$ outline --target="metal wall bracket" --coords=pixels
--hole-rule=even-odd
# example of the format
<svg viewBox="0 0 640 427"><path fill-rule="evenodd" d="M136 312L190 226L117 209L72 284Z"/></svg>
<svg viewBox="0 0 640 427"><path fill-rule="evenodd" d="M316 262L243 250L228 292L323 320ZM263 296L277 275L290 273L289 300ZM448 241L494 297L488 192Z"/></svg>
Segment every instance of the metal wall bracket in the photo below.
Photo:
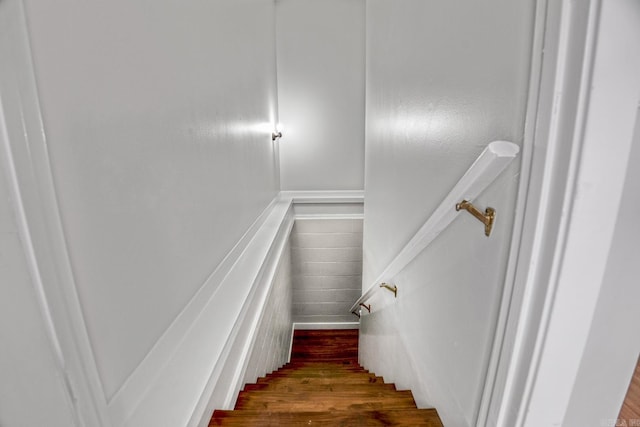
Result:
<svg viewBox="0 0 640 427"><path fill-rule="evenodd" d="M353 312L351 313L355 315L359 318L361 317L359 313L355 311L351 311Z"/></svg>
<svg viewBox="0 0 640 427"><path fill-rule="evenodd" d="M485 235L490 236L495 219L495 208L487 207L484 214L480 211L470 202L464 199L462 202L456 204L456 211L466 210L479 220L485 225Z"/></svg>
<svg viewBox="0 0 640 427"><path fill-rule="evenodd" d="M367 305L363 303L360 303L359 306L366 308L369 313L371 312L371 305Z"/></svg>
<svg viewBox="0 0 640 427"><path fill-rule="evenodd" d="M397 292L398 290L396 286L394 284L393 286L389 285L386 283L382 283L381 285L380 283L380 288L385 288L394 293L394 297L398 298L397 297Z"/></svg>

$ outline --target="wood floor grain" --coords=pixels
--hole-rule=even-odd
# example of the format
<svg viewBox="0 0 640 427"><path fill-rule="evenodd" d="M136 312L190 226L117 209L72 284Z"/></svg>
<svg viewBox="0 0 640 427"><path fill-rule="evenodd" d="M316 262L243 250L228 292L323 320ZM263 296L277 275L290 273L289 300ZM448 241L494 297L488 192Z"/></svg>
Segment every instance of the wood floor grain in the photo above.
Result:
<svg viewBox="0 0 640 427"><path fill-rule="evenodd" d="M344 330L306 331L295 331L291 362L276 371L258 379L255 384L247 384L239 394L234 411L215 410L210 426L394 426L443 427L436 409L417 409L411 391L398 391L394 384L384 383L383 379L361 367L357 362L358 330Z"/></svg>
<svg viewBox="0 0 640 427"><path fill-rule="evenodd" d="M638 361L633 375L624 401L618 419L627 421L627 425L640 425L640 358Z"/></svg>

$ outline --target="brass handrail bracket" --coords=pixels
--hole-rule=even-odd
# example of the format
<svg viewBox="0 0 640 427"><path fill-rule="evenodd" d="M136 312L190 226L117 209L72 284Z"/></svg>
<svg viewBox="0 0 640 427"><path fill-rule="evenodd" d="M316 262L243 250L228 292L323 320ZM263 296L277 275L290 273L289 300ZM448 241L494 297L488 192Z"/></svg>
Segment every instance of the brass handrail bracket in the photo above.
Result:
<svg viewBox="0 0 640 427"><path fill-rule="evenodd" d="M490 207L486 208L485 212L483 213L479 210L470 202L464 199L462 202L456 204L456 211L466 210L479 220L485 225L485 235L489 237L495 220L496 210Z"/></svg>
<svg viewBox="0 0 640 427"><path fill-rule="evenodd" d="M363 304L365 303L360 303L359 306L366 308L369 313L371 312L371 307L370 303L369 305Z"/></svg>
<svg viewBox="0 0 640 427"><path fill-rule="evenodd" d="M394 285L392 286L386 283L382 283L381 285L380 283L380 288L385 288L394 293L394 297L398 298L397 297L397 290L398 292L397 286Z"/></svg>

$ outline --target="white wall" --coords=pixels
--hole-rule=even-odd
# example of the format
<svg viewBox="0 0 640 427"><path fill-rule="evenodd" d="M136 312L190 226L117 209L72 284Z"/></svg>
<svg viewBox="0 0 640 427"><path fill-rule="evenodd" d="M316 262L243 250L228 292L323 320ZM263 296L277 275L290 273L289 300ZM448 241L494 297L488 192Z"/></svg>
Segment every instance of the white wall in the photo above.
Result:
<svg viewBox="0 0 640 427"><path fill-rule="evenodd" d="M488 143L500 139L521 143L523 138L534 2L402 1L370 0L367 4L367 116L363 288L367 288L419 228ZM497 210L496 226L490 238L484 237L482 225L465 212L394 279L399 291L396 302L361 320L361 364L403 387L411 388L419 406L436 406L445 425L468 426L475 424L504 278L518 178L518 165L516 161L475 202L483 209L489 205Z"/></svg>
<svg viewBox="0 0 640 427"><path fill-rule="evenodd" d="M78 292L97 366L107 399L113 396L221 261L279 190L278 153L269 136L276 117L274 6L271 1L198 1L187 4L164 1L147 4L125 2L90 3L68 0L54 4L26 1L33 56L55 186Z"/></svg>
<svg viewBox="0 0 640 427"><path fill-rule="evenodd" d="M362 228L363 220L359 218L327 218L319 219L305 218L296 220L291 235L292 278L293 294L292 306L294 322L313 323L351 322L358 320L348 311L352 304L357 300L361 293L362 253Z"/></svg>
<svg viewBox="0 0 640 427"><path fill-rule="evenodd" d="M365 0L276 0L278 96L280 119L284 127L284 136L280 141L281 169L281 185L283 190L363 190L364 172L364 116Z"/></svg>

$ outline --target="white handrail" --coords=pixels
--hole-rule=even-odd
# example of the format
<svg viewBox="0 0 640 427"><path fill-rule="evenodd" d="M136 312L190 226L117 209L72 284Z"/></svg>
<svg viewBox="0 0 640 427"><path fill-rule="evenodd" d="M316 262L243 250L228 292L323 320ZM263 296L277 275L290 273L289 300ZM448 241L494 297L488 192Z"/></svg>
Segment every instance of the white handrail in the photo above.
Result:
<svg viewBox="0 0 640 427"><path fill-rule="evenodd" d="M483 151L424 224L378 277L353 305L349 311L353 312L358 309L360 305L369 299L376 290L380 289L380 283L390 282L396 275L434 240L455 218L457 214L455 204L463 200L472 200L489 186L518 154L519 148L516 144L506 141L492 141Z"/></svg>

